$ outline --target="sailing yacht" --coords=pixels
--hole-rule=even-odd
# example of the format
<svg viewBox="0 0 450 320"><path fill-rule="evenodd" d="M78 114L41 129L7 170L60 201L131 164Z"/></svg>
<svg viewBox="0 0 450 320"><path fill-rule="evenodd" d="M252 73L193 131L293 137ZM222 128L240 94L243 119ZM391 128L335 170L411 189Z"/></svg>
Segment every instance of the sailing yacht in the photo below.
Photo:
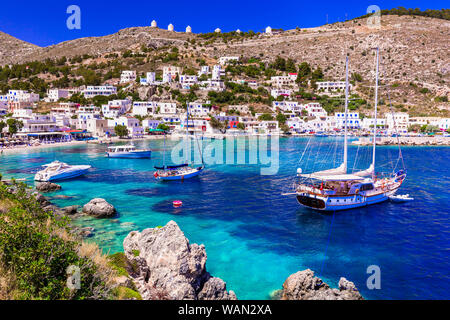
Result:
<svg viewBox="0 0 450 320"><path fill-rule="evenodd" d="M192 178L199 175L203 171L204 167L203 156L199 147L199 151L202 156L202 165L199 167L193 167L189 166L188 161L189 147L188 149L189 143L188 127L189 119L189 102L187 105L186 131L186 163L178 165L166 166L165 163L165 147L166 137L164 134L164 143L163 166L161 167L155 166L154 168L158 170L154 173L154 177L158 180L166 181L177 180L183 180L187 179Z"/></svg>
<svg viewBox="0 0 450 320"><path fill-rule="evenodd" d="M406 177L406 169L391 172L390 174L375 174L376 154L376 128L374 126L373 139L372 162L368 168L364 170L352 173L347 173L348 152L347 133L348 89L348 56L346 62L345 114L344 151L343 163L339 167L310 173L303 173L301 168L296 169L299 180L295 187L295 192L297 200L303 206L317 210L326 211L334 211L350 209L378 203L388 200L400 187ZM375 96L375 124L377 120L378 83L379 54L379 50L377 47L376 56L376 73Z"/></svg>

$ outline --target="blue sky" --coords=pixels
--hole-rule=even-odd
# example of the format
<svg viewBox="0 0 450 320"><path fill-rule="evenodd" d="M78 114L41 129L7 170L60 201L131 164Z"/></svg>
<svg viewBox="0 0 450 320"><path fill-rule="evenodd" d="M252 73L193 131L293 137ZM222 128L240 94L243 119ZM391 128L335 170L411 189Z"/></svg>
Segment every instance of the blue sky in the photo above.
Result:
<svg viewBox="0 0 450 320"><path fill-rule="evenodd" d="M377 4L382 10L400 6L408 8L437 9L448 7L448 2L441 0L402 1L386 0L352 0L348 1L328 0L317 1L287 0L231 0L217 1L193 0L189 1L131 0L95 0L17 1L2 1L0 8L0 30L20 39L42 46L46 46L73 39L89 36L100 36L114 33L121 29L136 26L148 26L154 18L160 28L166 28L169 23L174 24L176 31L184 31L186 26L190 25L194 32L211 32L218 27L224 31L243 30L261 31L268 25L274 28L292 29L296 27L310 27L325 24L327 13L329 23L344 20L346 16L352 18L365 14L368 5ZM68 5L78 5L81 10L81 30L69 30L66 26L66 21L69 16L66 12Z"/></svg>

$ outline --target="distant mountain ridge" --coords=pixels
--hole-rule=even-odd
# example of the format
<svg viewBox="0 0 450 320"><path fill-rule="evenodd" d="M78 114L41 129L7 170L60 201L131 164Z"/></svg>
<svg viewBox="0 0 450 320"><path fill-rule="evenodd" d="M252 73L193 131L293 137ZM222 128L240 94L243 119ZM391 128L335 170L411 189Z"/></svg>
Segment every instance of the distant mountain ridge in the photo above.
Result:
<svg viewBox="0 0 450 320"><path fill-rule="evenodd" d="M436 106L434 96L450 96L449 87L450 53L448 41L450 37L450 20L410 15L390 15L381 15L381 26L374 28L368 21L368 17L306 29L298 29L276 32L272 35L262 34L240 37L230 33L220 35L173 32L157 28L145 27L135 27L124 29L108 36L83 38L64 42L47 47L39 47L0 33L0 39L6 41L0 41L0 65L56 58L78 56L84 54L101 57L111 53L122 53L127 50L139 52L142 45L148 48L169 48L174 46L179 48L183 60L165 63L191 67L197 67L200 58L210 63L216 63L220 56L235 55L247 58L256 57L265 63L272 63L277 56L293 59L296 63L307 62L314 67L321 67L326 78L336 80L344 78L344 64L346 55L350 56L350 70L363 76L368 81L373 75L374 62L372 49L376 46L381 47L383 81L400 82L404 85L392 89L392 97L398 103L413 104L417 106L428 104L429 113L434 113L433 108L450 109L447 102ZM421 95L409 84L414 83L433 92L433 96ZM155 68L160 68L160 65L146 65L145 70L137 68L140 73ZM158 55L158 49L151 54Z"/></svg>

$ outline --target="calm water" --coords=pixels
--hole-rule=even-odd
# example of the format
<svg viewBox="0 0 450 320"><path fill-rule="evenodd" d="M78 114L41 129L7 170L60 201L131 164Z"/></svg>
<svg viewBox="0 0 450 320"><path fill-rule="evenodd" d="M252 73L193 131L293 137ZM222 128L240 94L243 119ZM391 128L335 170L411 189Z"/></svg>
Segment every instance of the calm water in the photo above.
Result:
<svg viewBox="0 0 450 320"><path fill-rule="evenodd" d="M306 138L281 138L280 143L280 168L277 175L261 176L258 165L210 165L199 178L183 182L156 182L152 174L153 165L162 165L163 141L150 141L135 143L139 146L150 147L153 151L152 160L107 159L104 155L104 146L91 145L34 151L27 153L0 156L0 171L5 177L31 178L41 165L56 160L77 164L91 164L94 168L84 177L59 183L64 187L59 193L73 198L55 201L58 205L84 204L94 197L102 197L114 205L120 213L117 218L99 220L82 217L76 224L95 227L93 239L107 252L122 251L122 241L129 232L166 224L169 220L175 220L192 243L204 243L208 257L207 268L212 274L225 280L228 288L235 291L239 299L268 299L273 290L280 289L285 279L294 272L309 268L331 285L336 287L341 275L354 282L367 299L450 299L450 224L449 213L450 147L407 147L402 149L409 175L401 190L401 194L410 193L416 200L402 205L388 202L364 208L325 215L300 207L293 197L280 195L292 184L301 154L307 142ZM308 164L340 162L328 153L333 146L333 140L328 138L313 138L320 151L308 159ZM366 286L366 270L369 265L378 265L381 269L381 290L369 290ZM382 164L396 158L397 149L393 147L379 147L377 156ZM358 151L362 160L370 161L370 149L351 146L350 161ZM183 208L172 208L172 200L183 200ZM168 140L169 148L176 143Z"/></svg>

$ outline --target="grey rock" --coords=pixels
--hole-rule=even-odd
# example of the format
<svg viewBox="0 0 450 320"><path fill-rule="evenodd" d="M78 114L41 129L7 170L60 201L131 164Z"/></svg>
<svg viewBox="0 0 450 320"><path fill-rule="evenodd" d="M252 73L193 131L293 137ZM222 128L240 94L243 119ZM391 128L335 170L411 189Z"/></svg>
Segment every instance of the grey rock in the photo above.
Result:
<svg viewBox="0 0 450 320"><path fill-rule="evenodd" d="M151 299L157 297L165 297L166 299L181 300L185 299L192 300L200 299L204 300L213 299L234 300L237 296L231 291L227 293L225 282L218 278L211 277L205 268L207 257L204 245L191 244L174 221L170 221L166 226L159 228L152 228L146 229L141 232L133 231L128 234L123 243L125 255L130 262L138 268L139 272L135 276L136 287L144 299Z"/></svg>
<svg viewBox="0 0 450 320"><path fill-rule="evenodd" d="M57 184L50 182L37 182L35 185L36 189L41 192L49 192L56 191L61 189L61 186Z"/></svg>
<svg viewBox="0 0 450 320"><path fill-rule="evenodd" d="M100 198L97 198L93 199L88 203L83 206L83 213L99 218L108 217L114 216L116 212L116 209L104 199Z"/></svg>
<svg viewBox="0 0 450 320"><path fill-rule="evenodd" d="M339 284L339 290L331 288L319 278L314 276L314 271L307 269L291 275L287 278L283 285L283 289L281 293L281 299L284 300L363 300L363 297L360 295L353 282L348 281L344 278L341 278Z"/></svg>
<svg viewBox="0 0 450 320"><path fill-rule="evenodd" d="M64 207L61 209L64 214L69 215L73 215L78 213L79 206L77 205L72 205L70 206Z"/></svg>

